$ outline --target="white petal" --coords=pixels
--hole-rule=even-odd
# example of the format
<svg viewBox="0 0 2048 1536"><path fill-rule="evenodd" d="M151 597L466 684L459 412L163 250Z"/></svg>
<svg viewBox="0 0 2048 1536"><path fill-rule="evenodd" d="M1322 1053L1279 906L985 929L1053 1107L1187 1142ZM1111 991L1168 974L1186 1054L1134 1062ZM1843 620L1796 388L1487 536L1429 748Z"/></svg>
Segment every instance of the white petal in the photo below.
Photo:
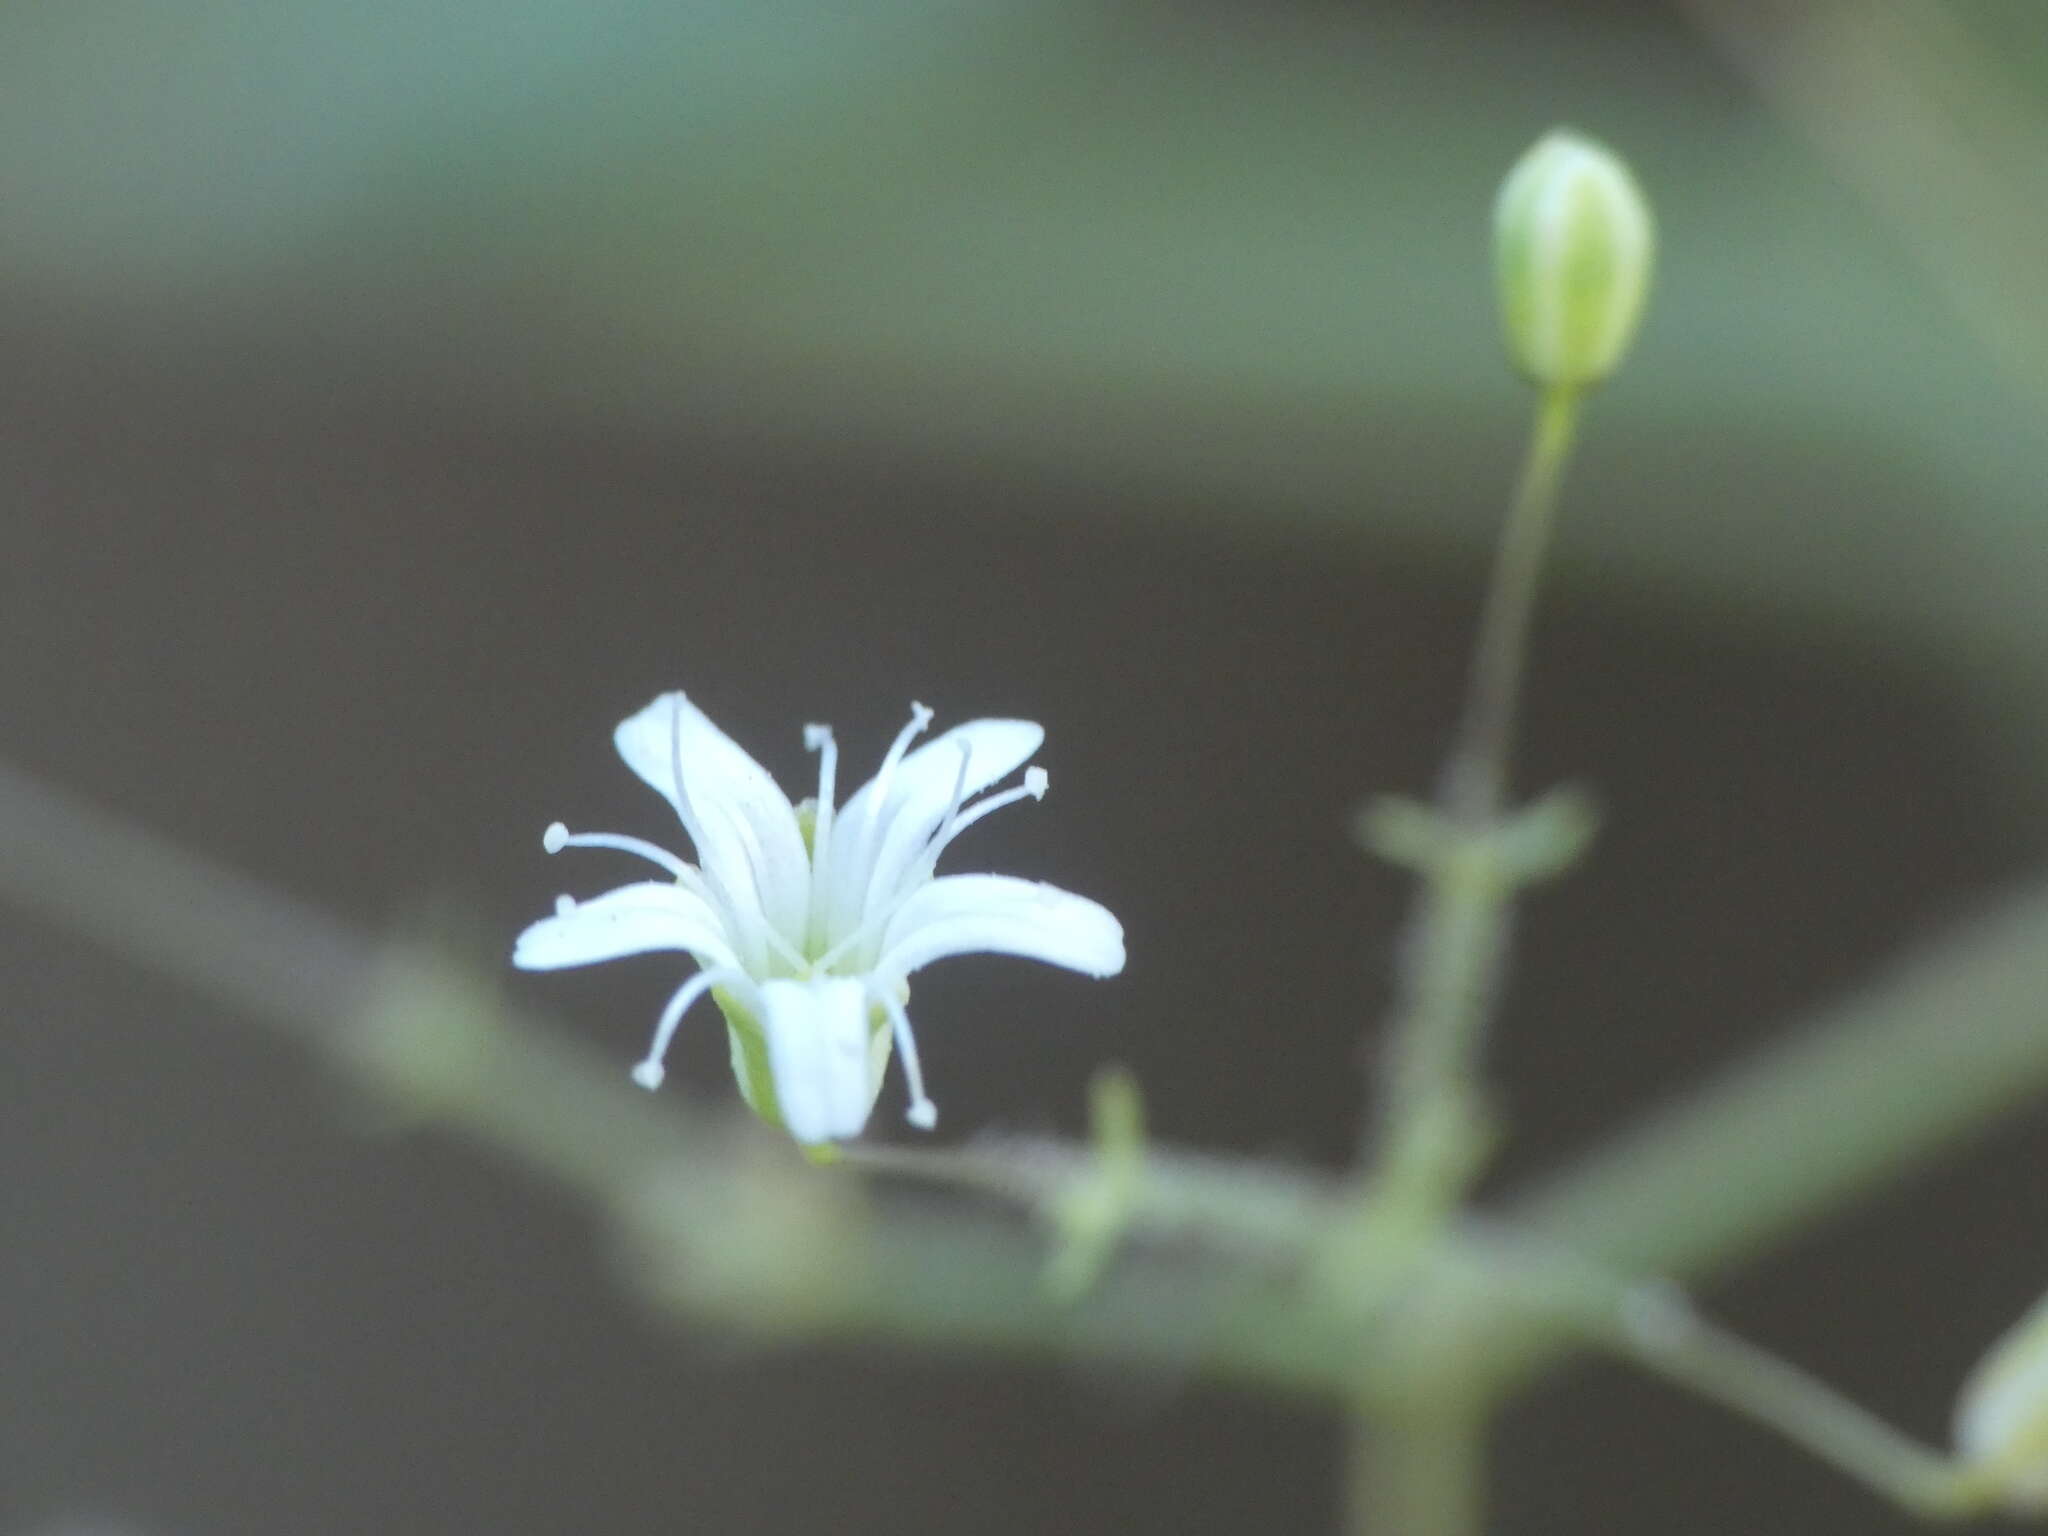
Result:
<svg viewBox="0 0 2048 1536"><path fill-rule="evenodd" d="M995 875L952 875L933 881L909 897L888 923L876 972L881 975L901 977L939 958L977 952L1013 953L1101 978L1118 973L1125 963L1122 928L1113 915L1096 902L1047 884Z"/></svg>
<svg viewBox="0 0 2048 1536"><path fill-rule="evenodd" d="M620 723L614 731L615 748L631 770L666 798L688 827L695 820L680 795L673 770L676 738L675 711L696 712L683 694L662 694L637 713Z"/></svg>
<svg viewBox="0 0 2048 1536"><path fill-rule="evenodd" d="M689 951L705 966L734 964L732 949L714 912L700 897L670 882L647 882L628 885L534 923L518 936L512 962L522 969L546 970L591 964L628 955L667 950Z"/></svg>
<svg viewBox="0 0 2048 1536"><path fill-rule="evenodd" d="M798 1142L816 1143L857 1136L864 1126L880 1087L880 1075L874 1068L866 990L861 980L850 978L828 978L809 981L771 980L758 987L762 1006L761 1024L783 1124Z"/></svg>
<svg viewBox="0 0 2048 1536"><path fill-rule="evenodd" d="M809 859L792 806L768 772L679 692L661 696L617 727L614 744L630 768L674 805L695 844L700 864L711 883L736 905L758 909L781 935L801 942L809 895Z"/></svg>
<svg viewBox="0 0 2048 1536"><path fill-rule="evenodd" d="M1036 752L1044 740L1044 729L1034 721L983 719L963 723L903 757L889 781L886 803L877 804L876 781L868 782L847 801L836 822L829 895L836 929L842 933L860 920L864 896L878 867L885 872L879 887L886 896L934 834L947 813L960 778L963 747L968 755L964 794L970 797L1014 772Z"/></svg>

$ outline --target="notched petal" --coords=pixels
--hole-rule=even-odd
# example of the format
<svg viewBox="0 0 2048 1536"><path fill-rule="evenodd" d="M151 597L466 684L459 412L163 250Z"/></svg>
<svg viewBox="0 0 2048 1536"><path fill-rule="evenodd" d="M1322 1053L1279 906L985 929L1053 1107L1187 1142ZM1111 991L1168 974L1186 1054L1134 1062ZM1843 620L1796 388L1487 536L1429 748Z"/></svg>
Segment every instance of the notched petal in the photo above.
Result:
<svg viewBox="0 0 2048 1536"><path fill-rule="evenodd" d="M905 865L919 854L945 818L957 786L969 798L1008 776L1035 754L1044 740L1043 727L1034 722L1008 719L981 719L963 723L904 756L891 776L885 802L878 801L876 780L863 785L843 806L837 825L831 899L842 922L856 921L878 865L888 866L879 883L885 892L892 890ZM964 784L961 777L964 750L966 763Z"/></svg>
<svg viewBox="0 0 2048 1536"><path fill-rule="evenodd" d="M693 818L685 807L675 772L678 710L688 715L701 715L680 691L661 695L615 727L614 745L623 761L640 778L667 799L694 835Z"/></svg>
<svg viewBox="0 0 2048 1536"><path fill-rule="evenodd" d="M706 875L734 901L754 906L785 936L800 935L808 903L810 855L793 808L770 774L680 692L664 694L618 726L614 742L623 760L640 777L668 799L688 829Z"/></svg>
<svg viewBox="0 0 2048 1536"><path fill-rule="evenodd" d="M664 951L689 951L705 965L732 965L732 949L715 915L701 898L669 882L643 882L621 887L584 903L567 903L555 915L530 925L516 940L512 963L525 970L547 970L586 965L634 954Z"/></svg>
<svg viewBox="0 0 2048 1536"><path fill-rule="evenodd" d="M937 959L969 953L1004 953L1035 959L1098 978L1118 974L1126 962L1121 924L1106 908L1089 899L1048 884L995 875L979 874L941 877L910 896L887 925L877 972L901 977Z"/></svg>

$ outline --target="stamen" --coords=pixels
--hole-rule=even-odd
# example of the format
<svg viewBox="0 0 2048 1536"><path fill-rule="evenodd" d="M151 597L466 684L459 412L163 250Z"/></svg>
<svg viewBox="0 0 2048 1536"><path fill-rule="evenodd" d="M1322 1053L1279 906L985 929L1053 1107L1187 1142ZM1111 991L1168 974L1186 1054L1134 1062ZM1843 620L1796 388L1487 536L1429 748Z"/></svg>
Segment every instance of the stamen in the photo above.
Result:
<svg viewBox="0 0 2048 1536"><path fill-rule="evenodd" d="M816 976L830 973L833 966L861 941L869 935L874 925L862 922L852 933L848 934L816 960L809 963L809 974Z"/></svg>
<svg viewBox="0 0 2048 1536"><path fill-rule="evenodd" d="M804 737L806 748L820 753L819 783L812 839L812 874L806 918L806 949L816 942L826 901L830 844L835 816L834 799L836 788L837 746L829 725L814 724L805 726Z"/></svg>
<svg viewBox="0 0 2048 1536"><path fill-rule="evenodd" d="M567 917L576 910L576 903L573 897L564 894L557 897L555 905L555 912L557 917Z"/></svg>
<svg viewBox="0 0 2048 1536"><path fill-rule="evenodd" d="M593 847L625 852L653 862L671 874L682 887L703 899L713 910L734 942L744 945L744 936L757 928L774 952L799 976L806 971L806 961L792 945L763 920L743 926L741 916L745 910L734 904L707 871L701 870L665 849L635 837L598 833L572 834L559 822L549 828L543 844L552 853L566 847Z"/></svg>
<svg viewBox="0 0 2048 1536"><path fill-rule="evenodd" d="M870 915L810 967L812 975L826 972L858 944L879 937L904 901L932 877L939 855L954 838L985 815L1024 798L1042 799L1050 783L1045 769L1034 766L1027 769L1022 786L987 796L962 810L960 803L961 786L964 780L966 751L963 747L963 766L947 822L941 827L915 866L901 879L895 892L884 902L880 892L870 889L863 907Z"/></svg>
<svg viewBox="0 0 2048 1536"><path fill-rule="evenodd" d="M966 784L972 758L972 747L963 740L960 744L960 762L949 798L947 810L941 820L942 824L958 813L966 798Z"/></svg>
<svg viewBox="0 0 2048 1536"><path fill-rule="evenodd" d="M964 830L992 812L1025 798L1042 800L1049 786L1049 776L1042 767L1028 768L1021 786L987 796L961 811L957 811L941 828L929 845L919 867L919 879L907 883L916 885L929 876L943 850Z"/></svg>
<svg viewBox="0 0 2048 1536"><path fill-rule="evenodd" d="M936 1105L926 1096L914 1037L906 1011L893 986L874 985L869 988L871 997L882 1004L889 1016L895 1041L902 1063L911 1102L906 1112L906 1120L916 1128L928 1131L935 1127L938 1113Z"/></svg>
<svg viewBox="0 0 2048 1536"><path fill-rule="evenodd" d="M759 891L750 891L750 901L741 903L707 864L701 871L693 867L685 881L725 917L729 932L744 951L749 948L745 940L755 928L761 931L775 947L801 971L802 962L773 929L761 907ZM685 696L676 692L667 696L671 701L671 771L677 809L701 856L705 857L704 840L699 829L704 825L686 789L682 768L680 737ZM757 914L759 922L747 920ZM759 862L756 850L755 868Z"/></svg>
<svg viewBox="0 0 2048 1536"><path fill-rule="evenodd" d="M836 741L829 725L814 724L804 727L805 748L820 753L819 787L817 797L817 820L814 830L814 863L822 861L822 852L833 818L836 783L837 752Z"/></svg>
<svg viewBox="0 0 2048 1536"><path fill-rule="evenodd" d="M873 783L873 799L868 829L868 845L863 851L863 862L873 859L873 840L882 828L883 812L896 768L905 754L911 741L928 727L933 718L933 710L913 700L911 719L899 732L888 751Z"/></svg>
<svg viewBox="0 0 2048 1536"><path fill-rule="evenodd" d="M613 834L595 833L571 834L562 823L556 822L548 828L542 844L551 855L567 847L584 847L605 848L632 854L659 865L693 890L702 890L699 871L676 855L642 839Z"/></svg>
<svg viewBox="0 0 2048 1536"><path fill-rule="evenodd" d="M633 1068L631 1075L637 1084L650 1091L660 1088L665 1076L664 1057L683 1016L691 1005L730 974L730 968L722 967L699 972L683 984L671 998L661 1016L647 1057Z"/></svg>
<svg viewBox="0 0 2048 1536"><path fill-rule="evenodd" d="M887 848L878 848L872 853L867 885L863 888L861 910L872 913L885 903L891 893L884 889L887 862L881 856ZM945 812L940 821L942 828L958 815L966 795L966 782L971 765L972 751L969 742L961 741L959 745L960 761ZM904 882L899 878L895 888L901 892Z"/></svg>
<svg viewBox="0 0 2048 1536"><path fill-rule="evenodd" d="M921 703L913 702L911 720L898 732L873 779L852 797L861 804L864 814L855 829L857 839L828 871L822 864L814 864L814 890L818 874L824 875L825 921L820 925L828 932L836 921L857 920L867 877L877 856L878 844L887 827L887 805L895 771L913 739L930 725L934 713Z"/></svg>
<svg viewBox="0 0 2048 1536"><path fill-rule="evenodd" d="M683 696L678 693L668 695L671 701L671 771L677 809L698 850L700 858L704 856L703 840L698 830L702 823L686 790L682 769L680 742ZM708 867L700 871L691 866L691 877L698 882L693 887L732 917L736 917L744 910Z"/></svg>
<svg viewBox="0 0 2048 1536"><path fill-rule="evenodd" d="M791 967L793 973L798 976L808 975L813 967L795 946L769 923L764 916L759 926L762 933L775 954Z"/></svg>

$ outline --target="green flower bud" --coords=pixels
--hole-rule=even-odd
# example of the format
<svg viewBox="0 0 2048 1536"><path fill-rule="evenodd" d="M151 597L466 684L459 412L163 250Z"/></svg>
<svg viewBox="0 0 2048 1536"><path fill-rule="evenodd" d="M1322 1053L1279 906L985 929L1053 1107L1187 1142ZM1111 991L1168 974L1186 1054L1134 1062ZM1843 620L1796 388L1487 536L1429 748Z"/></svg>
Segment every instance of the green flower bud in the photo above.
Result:
<svg viewBox="0 0 2048 1536"><path fill-rule="evenodd" d="M1978 1469L1998 1491L2001 1504L2010 1510L2031 1513L2048 1512L2048 1300L2042 1301L1994 1345L1967 1380L1958 1398L1954 1427L1955 1442L1962 1459Z"/></svg>
<svg viewBox="0 0 2048 1536"><path fill-rule="evenodd" d="M1506 347L1517 368L1539 387L1581 387L1603 380L1621 362L1642 317L1653 264L1655 237L1650 208L1626 165L1603 144L1567 130L1552 130L1525 153L1503 182L1495 206L1495 265Z"/></svg>

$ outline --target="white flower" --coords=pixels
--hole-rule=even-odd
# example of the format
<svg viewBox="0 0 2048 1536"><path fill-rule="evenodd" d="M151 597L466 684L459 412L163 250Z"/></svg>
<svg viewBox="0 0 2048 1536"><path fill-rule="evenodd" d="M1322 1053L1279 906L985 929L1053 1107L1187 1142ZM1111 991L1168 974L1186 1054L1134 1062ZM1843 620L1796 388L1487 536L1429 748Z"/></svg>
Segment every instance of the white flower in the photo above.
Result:
<svg viewBox="0 0 2048 1536"><path fill-rule="evenodd" d="M2037 1515L2048 1511L2048 1299L2041 1300L1991 1348L1966 1381L1958 1399L1954 1423L1955 1442L1962 1461L1983 1476L1999 1502L2011 1512Z"/></svg>
<svg viewBox="0 0 2048 1536"><path fill-rule="evenodd" d="M1100 904L1048 885L990 874L934 876L936 861L955 836L989 812L1047 789L1044 769L1027 768L1021 785L969 801L1025 764L1044 739L1038 724L1011 720L972 720L909 752L933 715L918 704L872 780L835 809L836 744L828 727L806 726L805 744L821 756L817 798L793 806L761 766L679 692L661 696L619 726L613 738L625 764L672 803L696 847L697 865L636 838L548 827L543 844L550 853L572 846L618 849L658 864L670 878L630 884L583 903L560 897L556 913L520 934L512 960L523 969L557 969L662 949L688 952L699 968L671 997L635 1079L649 1089L660 1086L666 1049L687 1008L709 991L725 1013L741 1092L758 1112L808 1145L859 1134L879 1092L893 1042L902 1057L914 1126L935 1125L905 1007L910 973L937 959L974 952L1013 953L1103 978L1125 964L1121 926Z"/></svg>

